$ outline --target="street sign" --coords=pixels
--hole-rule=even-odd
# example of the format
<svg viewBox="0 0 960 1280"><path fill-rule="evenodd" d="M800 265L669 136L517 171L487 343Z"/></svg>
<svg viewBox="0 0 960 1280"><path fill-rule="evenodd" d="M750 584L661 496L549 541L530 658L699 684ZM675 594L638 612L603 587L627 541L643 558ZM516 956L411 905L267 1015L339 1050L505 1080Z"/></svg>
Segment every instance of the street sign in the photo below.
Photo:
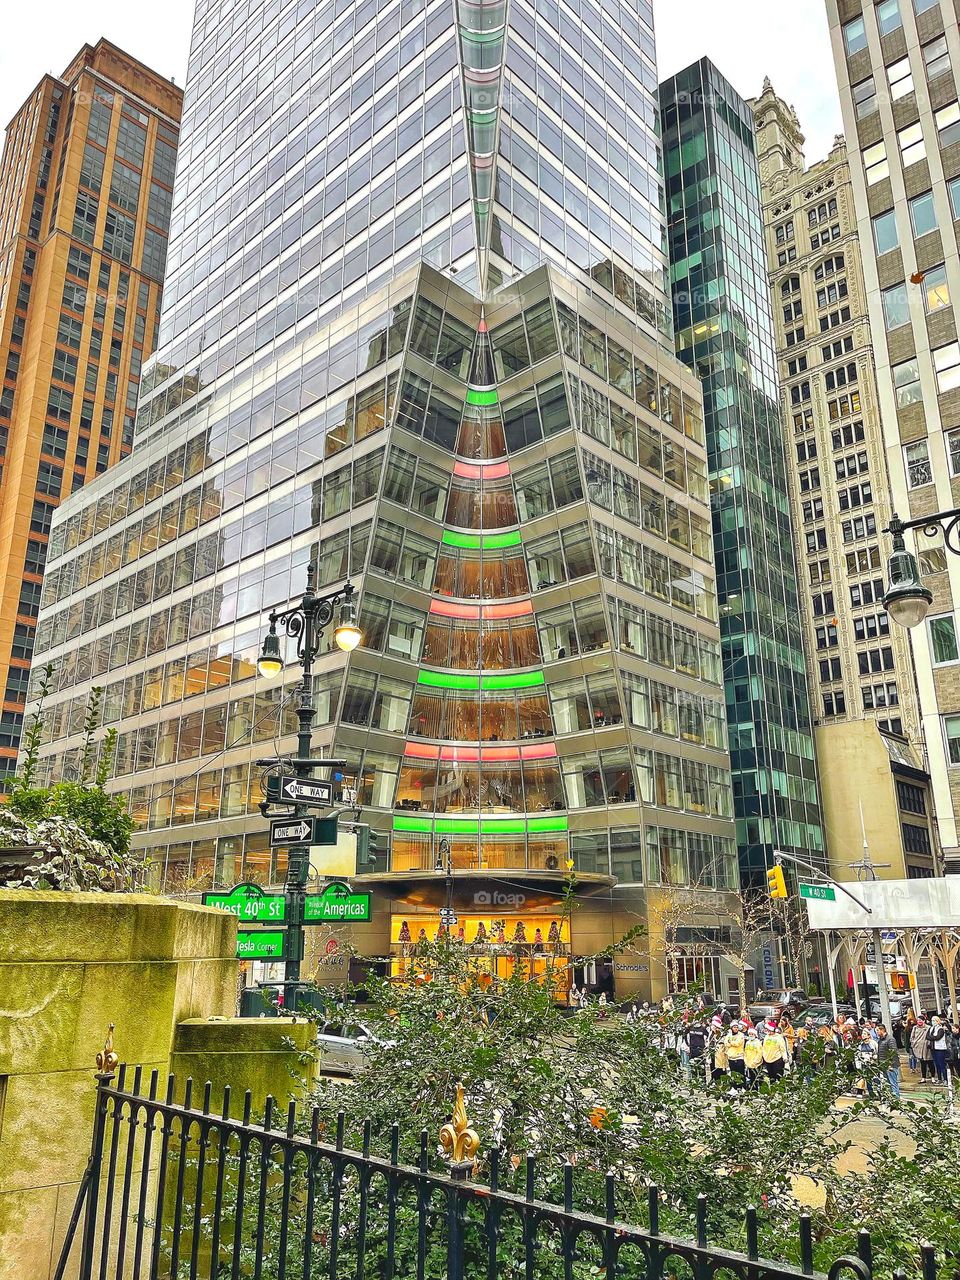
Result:
<svg viewBox="0 0 960 1280"><path fill-rule="evenodd" d="M451 909L445 907L440 909L439 915L441 923L449 928L457 925L458 921L458 917L455 912Z"/></svg>
<svg viewBox="0 0 960 1280"><path fill-rule="evenodd" d="M332 784L328 781L300 778L288 775L268 775L266 781L266 795L268 800L275 802L283 802L316 805L323 807L332 805L333 795Z"/></svg>
<svg viewBox="0 0 960 1280"><path fill-rule="evenodd" d="M239 931L237 935L237 959L283 959L284 930L257 930L255 931Z"/></svg>
<svg viewBox="0 0 960 1280"><path fill-rule="evenodd" d="M281 818L270 820L270 847L289 845L337 845L337 818Z"/></svg>
<svg viewBox="0 0 960 1280"><path fill-rule="evenodd" d="M369 894L350 894L343 886L331 885L320 894L308 895L305 900L304 925L332 922L368 922L371 918L371 899Z"/></svg>
<svg viewBox="0 0 960 1280"><path fill-rule="evenodd" d="M800 882L799 887L800 897L808 899L828 901L836 901L836 892L833 886L818 884L811 884Z"/></svg>
<svg viewBox="0 0 960 1280"><path fill-rule="evenodd" d="M246 923L282 923L285 917L285 900L283 895L264 893L256 884L240 883L226 893L205 892L202 896L202 905L213 906L230 912Z"/></svg>

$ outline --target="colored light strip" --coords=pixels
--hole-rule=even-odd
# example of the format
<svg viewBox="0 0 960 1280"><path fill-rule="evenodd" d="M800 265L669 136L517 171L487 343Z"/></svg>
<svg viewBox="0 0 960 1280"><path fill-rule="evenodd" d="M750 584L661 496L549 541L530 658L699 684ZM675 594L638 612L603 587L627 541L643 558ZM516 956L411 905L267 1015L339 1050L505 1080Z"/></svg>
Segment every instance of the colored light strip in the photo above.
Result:
<svg viewBox="0 0 960 1280"><path fill-rule="evenodd" d="M468 388L466 396L466 403L473 406L493 406L497 404L497 392L495 389L483 390L472 388Z"/></svg>
<svg viewBox="0 0 960 1280"><path fill-rule="evenodd" d="M498 620L533 615L532 601L519 601L502 604L471 605L455 603L447 600L431 600L430 613L437 616L465 619L479 620L481 617L486 620Z"/></svg>
<svg viewBox="0 0 960 1280"><path fill-rule="evenodd" d="M481 689L488 691L518 689L545 685L543 671L477 676L463 675L446 672L423 671L418 672L418 684L429 687L474 691Z"/></svg>
<svg viewBox="0 0 960 1280"><path fill-rule="evenodd" d="M565 815L540 818L486 818L482 819L417 817L394 815L393 830L399 832L430 833L434 831L438 834L497 834L563 832L568 831L568 820Z"/></svg>
<svg viewBox="0 0 960 1280"><path fill-rule="evenodd" d="M404 748L404 755L417 759L456 762L501 762L557 758L555 743L545 742L521 746L442 746L416 741L407 741Z"/></svg>
<svg viewBox="0 0 960 1280"><path fill-rule="evenodd" d="M461 478L490 480L502 478L510 475L510 466L508 462L483 463L479 464L457 461L454 465L454 475Z"/></svg>
<svg viewBox="0 0 960 1280"><path fill-rule="evenodd" d="M505 533L480 535L468 534L445 530L442 535L442 541L444 545L473 550L497 550L520 545L521 541L520 531L516 530Z"/></svg>

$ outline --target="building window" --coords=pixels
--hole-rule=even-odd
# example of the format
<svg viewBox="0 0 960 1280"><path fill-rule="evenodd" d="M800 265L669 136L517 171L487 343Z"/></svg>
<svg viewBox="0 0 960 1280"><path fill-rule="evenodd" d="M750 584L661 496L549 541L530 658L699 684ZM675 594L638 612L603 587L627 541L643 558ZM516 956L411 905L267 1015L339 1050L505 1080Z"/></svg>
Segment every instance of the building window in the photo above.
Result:
<svg viewBox="0 0 960 1280"><path fill-rule="evenodd" d="M917 14L925 12L935 7L939 4L939 0L913 0L914 9Z"/></svg>
<svg viewBox="0 0 960 1280"><path fill-rule="evenodd" d="M960 658L958 649L955 620L951 613L928 619L927 623L933 663L939 665L957 662Z"/></svg>
<svg viewBox="0 0 960 1280"><path fill-rule="evenodd" d="M960 219L960 178L951 179L948 184L951 208L951 213L954 220Z"/></svg>
<svg viewBox="0 0 960 1280"><path fill-rule="evenodd" d="M852 93L857 117L862 119L871 114L877 109L877 101L874 77L870 76L852 86Z"/></svg>
<svg viewBox="0 0 960 1280"><path fill-rule="evenodd" d="M827 693L823 695L823 700L824 716L827 717L844 715L846 713L845 696L843 692L839 691L834 693Z"/></svg>
<svg viewBox="0 0 960 1280"><path fill-rule="evenodd" d="M888 253L895 249L900 242L897 232L897 220L895 211L888 209L885 214L878 214L873 220L873 242L877 247L877 256Z"/></svg>
<svg viewBox="0 0 960 1280"><path fill-rule="evenodd" d="M898 131L898 138L901 155L902 164L905 168L925 158L925 146L921 124L918 122Z"/></svg>
<svg viewBox="0 0 960 1280"><path fill-rule="evenodd" d="M906 852L921 855L931 855L931 847L928 828L905 822L902 825L903 844Z"/></svg>
<svg viewBox="0 0 960 1280"><path fill-rule="evenodd" d="M946 433L946 439L947 453L951 475L956 476L960 475L960 429L955 429Z"/></svg>
<svg viewBox="0 0 960 1280"><path fill-rule="evenodd" d="M947 282L945 265L941 264L927 270L924 275L923 288L926 312L929 314L950 305L949 288Z"/></svg>
<svg viewBox="0 0 960 1280"><path fill-rule="evenodd" d="M933 351L933 359L936 372L939 391L943 393L960 386L960 344L954 342Z"/></svg>
<svg viewBox="0 0 960 1280"><path fill-rule="evenodd" d="M932 190L913 198L910 202L910 214L914 237L918 238L929 233L937 228L937 223Z"/></svg>
<svg viewBox="0 0 960 1280"><path fill-rule="evenodd" d="M866 175L867 185L873 185L889 176L889 167L886 155L885 143L881 141L863 151L862 157Z"/></svg>
<svg viewBox="0 0 960 1280"><path fill-rule="evenodd" d="M896 787L898 802L898 806L902 811L922 815L926 815L926 798L924 788L896 779Z"/></svg>
<svg viewBox="0 0 960 1280"><path fill-rule="evenodd" d="M907 474L908 486L912 489L933 483L931 461L930 463L928 441L924 438L903 446L904 460Z"/></svg>
<svg viewBox="0 0 960 1280"><path fill-rule="evenodd" d="M914 358L897 365L893 366L894 383L898 409L903 409L912 404L922 402L918 361Z"/></svg>
<svg viewBox="0 0 960 1280"><path fill-rule="evenodd" d="M943 716L944 729L949 762L953 765L960 765L960 715Z"/></svg>
<svg viewBox="0 0 960 1280"><path fill-rule="evenodd" d="M843 34L846 53L848 57L867 47L867 40L864 21L862 17L858 17L843 25Z"/></svg>
<svg viewBox="0 0 960 1280"><path fill-rule="evenodd" d="M899 99L913 92L914 88L910 66L909 57L905 57L886 67L888 83L890 90L890 95L893 100Z"/></svg>
<svg viewBox="0 0 960 1280"><path fill-rule="evenodd" d="M878 26L881 36L886 35L902 27L902 22L899 7L899 0L881 0L876 6L876 14Z"/></svg>
<svg viewBox="0 0 960 1280"><path fill-rule="evenodd" d="M935 112L935 121L939 134L939 145L942 149L960 140L960 102L955 101Z"/></svg>
<svg viewBox="0 0 960 1280"><path fill-rule="evenodd" d="M932 80L952 69L945 35L940 36L921 47L928 80Z"/></svg>

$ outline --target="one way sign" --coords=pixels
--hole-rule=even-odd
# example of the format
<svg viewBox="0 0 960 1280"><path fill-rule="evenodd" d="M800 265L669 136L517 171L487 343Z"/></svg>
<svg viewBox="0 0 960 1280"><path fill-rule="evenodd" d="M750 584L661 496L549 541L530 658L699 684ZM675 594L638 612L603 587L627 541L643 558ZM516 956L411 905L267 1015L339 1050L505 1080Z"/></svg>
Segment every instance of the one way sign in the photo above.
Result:
<svg viewBox="0 0 960 1280"><path fill-rule="evenodd" d="M271 801L311 804L326 806L332 804L332 784L328 781L300 778L288 775L267 775L267 799Z"/></svg>
<svg viewBox="0 0 960 1280"><path fill-rule="evenodd" d="M330 818L272 819L270 823L270 847L289 845L335 845L337 841L337 817Z"/></svg>

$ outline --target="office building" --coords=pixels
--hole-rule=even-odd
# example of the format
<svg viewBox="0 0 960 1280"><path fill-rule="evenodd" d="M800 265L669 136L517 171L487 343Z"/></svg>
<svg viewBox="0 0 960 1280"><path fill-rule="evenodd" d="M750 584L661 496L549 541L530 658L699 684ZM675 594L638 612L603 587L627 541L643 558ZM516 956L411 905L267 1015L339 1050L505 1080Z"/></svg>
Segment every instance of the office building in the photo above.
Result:
<svg viewBox="0 0 960 1280"><path fill-rule="evenodd" d="M700 385L673 355L662 252L652 31L648 6L576 20L559 7L497 4L394 8L378 18L366 5L252 5L224 57L221 36L230 6L200 1L196 17L158 352L144 379L133 454L57 514L36 659L58 663L45 768L55 775L76 743L73 722L93 679L104 686L105 719L119 729L117 777L166 888L283 880L285 855L268 847L256 758L292 749L294 665L281 689L254 678L266 611L300 596L311 560L323 590L350 578L360 591L361 646L348 658L331 643L318 662L316 749L340 757L388 851L352 881L377 893L373 922L351 927L356 945L401 969L419 936L435 937L448 891L466 942L500 974L520 960L538 972L602 950L648 914L655 895L696 883L719 953L699 960L712 983L724 980L722 893L736 883ZM615 959L618 990L663 991L667 965L646 947ZM560 902L572 870L583 907L567 916Z"/></svg>
<svg viewBox="0 0 960 1280"><path fill-rule="evenodd" d="M775 355L775 338L765 260L763 218L752 110L707 58L703 59L660 85L671 287L678 354L703 382L724 674L741 873L747 884L763 884L776 849L816 862L824 855L822 832Z"/></svg>
<svg viewBox="0 0 960 1280"><path fill-rule="evenodd" d="M792 107L779 97L767 79L760 97L753 102L766 231L766 244L787 445L787 465L796 532L801 610L813 705L817 756L824 796L826 846L834 874L840 875L859 854L859 835L851 848L849 823L837 820L845 804L856 820L859 800L871 821L890 808L884 801L894 795L885 743L894 751L894 765L924 774L918 702L907 633L893 624L881 604L886 585L877 534L889 524L891 505L860 245L845 140L837 136L827 158L806 166L800 123ZM932 867L931 825L883 820L883 838L870 840L873 848L895 857L902 874ZM851 753L860 750L888 763L886 769L849 770Z"/></svg>
<svg viewBox="0 0 960 1280"><path fill-rule="evenodd" d="M131 451L140 368L155 346L175 166L182 93L171 83L105 40L84 46L60 77L44 76L9 124L0 169L0 429L0 682L4 687L0 727L0 773L13 770L22 727L49 531L58 503Z"/></svg>
<svg viewBox="0 0 960 1280"><path fill-rule="evenodd" d="M873 335L879 405L893 506L903 520L960 506L960 349L957 330L960 271L955 223L960 213L960 118L957 83L960 43L955 9L936 0L884 0L878 5L829 0L828 8L863 264L867 308ZM907 536L934 601L925 622L910 631L922 728L935 801L938 828L948 871L960 868L957 816L960 800L960 672L955 603L960 591L960 561L938 536L931 538L918 531ZM876 540L877 556L885 568L892 541L881 532Z"/></svg>

